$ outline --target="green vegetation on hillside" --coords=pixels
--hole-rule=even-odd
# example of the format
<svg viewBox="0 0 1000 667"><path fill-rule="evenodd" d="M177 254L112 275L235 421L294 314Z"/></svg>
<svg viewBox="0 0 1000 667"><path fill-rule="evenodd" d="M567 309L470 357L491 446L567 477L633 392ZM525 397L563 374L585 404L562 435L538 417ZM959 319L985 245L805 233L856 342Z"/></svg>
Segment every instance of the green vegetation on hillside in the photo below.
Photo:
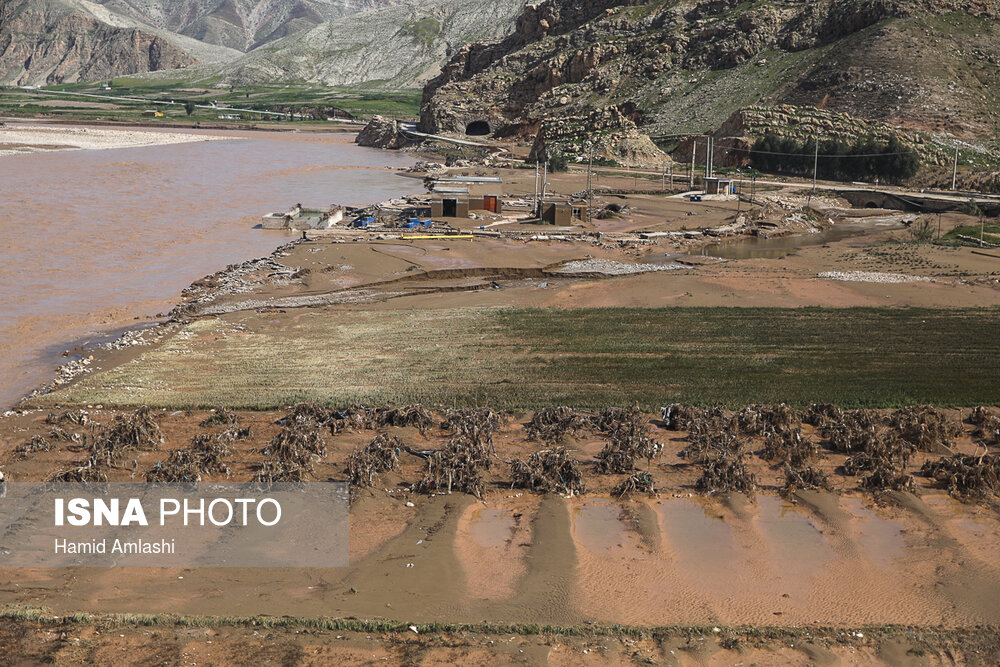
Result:
<svg viewBox="0 0 1000 667"><path fill-rule="evenodd" d="M888 183L901 183L916 175L920 167L920 158L915 151L905 146L893 136L886 143L864 138L850 144L840 139L828 139L820 141L818 145L808 141L802 142L790 137L780 137L770 133L754 142L750 158L753 166L764 172L806 176L812 175L815 169L819 178L844 181L880 179Z"/></svg>
<svg viewBox="0 0 1000 667"><path fill-rule="evenodd" d="M63 403L145 404L178 408L224 404L236 408L272 408L310 399L336 405L422 403L433 405L490 405L513 410L564 404L587 407L638 403L649 410L670 402L739 406L757 402L803 404L829 402L847 406L889 407L925 403L952 405L1000 404L1000 336L1000 309L667 308L663 309L610 308L606 309L474 309L419 311L304 311L296 318L239 317L244 328L240 336L226 336L233 326L225 319L198 319L160 347L116 369L86 377L78 385L36 400Z"/></svg>

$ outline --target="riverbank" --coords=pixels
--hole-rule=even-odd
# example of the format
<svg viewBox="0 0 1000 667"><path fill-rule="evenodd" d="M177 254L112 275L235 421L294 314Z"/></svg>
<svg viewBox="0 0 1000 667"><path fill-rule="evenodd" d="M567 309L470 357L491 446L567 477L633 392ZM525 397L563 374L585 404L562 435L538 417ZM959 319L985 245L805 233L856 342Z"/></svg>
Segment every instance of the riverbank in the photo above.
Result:
<svg viewBox="0 0 1000 667"><path fill-rule="evenodd" d="M177 303L185 286L222 265L268 254L293 236L285 232L256 230L263 212L284 210L297 201L312 205L359 204L383 200L402 192L419 190L419 184L394 174L414 163L412 157L357 147L348 133L207 132L228 138L224 141L200 141L203 133L185 133L192 141L122 149L50 151L0 157L0 173L8 196L0 216L0 230L5 240L5 260L0 272L0 405L8 406L52 377L55 366L89 356L74 352L64 358L62 353L89 340L102 340L108 331L156 322Z"/></svg>
<svg viewBox="0 0 1000 667"><path fill-rule="evenodd" d="M221 140L226 137L207 134L197 134L100 129L92 127L57 127L33 124L24 125L8 123L0 126L0 157L29 153L68 150L104 150L166 145L183 143Z"/></svg>

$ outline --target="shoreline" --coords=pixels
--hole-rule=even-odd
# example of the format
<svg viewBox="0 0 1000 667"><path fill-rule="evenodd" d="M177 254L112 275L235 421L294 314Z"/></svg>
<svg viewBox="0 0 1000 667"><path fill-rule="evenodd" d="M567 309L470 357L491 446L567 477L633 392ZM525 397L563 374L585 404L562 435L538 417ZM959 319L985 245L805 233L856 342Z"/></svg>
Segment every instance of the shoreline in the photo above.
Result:
<svg viewBox="0 0 1000 667"><path fill-rule="evenodd" d="M154 122L137 120L133 121L90 120L80 119L54 118L43 116L18 117L14 116L0 116L0 122L15 123L41 123L55 125L77 126L140 127L154 129L164 128L169 129L218 130L229 130L270 132L357 133L362 126L348 126L344 123L331 123L331 127L307 125L310 121L302 122L303 127L291 127L275 125L257 125L250 123L229 124L223 123L202 123Z"/></svg>

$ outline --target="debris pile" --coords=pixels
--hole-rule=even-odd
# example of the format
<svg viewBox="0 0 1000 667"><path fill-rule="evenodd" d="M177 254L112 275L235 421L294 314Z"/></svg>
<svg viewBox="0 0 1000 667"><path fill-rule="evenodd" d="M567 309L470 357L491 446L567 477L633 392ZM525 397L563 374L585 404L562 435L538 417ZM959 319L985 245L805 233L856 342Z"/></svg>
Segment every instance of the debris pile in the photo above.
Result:
<svg viewBox="0 0 1000 667"><path fill-rule="evenodd" d="M644 493L650 496L656 496L657 491L651 475L646 472L634 472L613 488L612 493L615 496L620 498L629 497L636 494Z"/></svg>
<svg viewBox="0 0 1000 667"><path fill-rule="evenodd" d="M980 456L968 456L960 455L940 458L936 461L928 461L921 467L921 474L935 480L940 487L946 489L951 496L963 500L981 499L993 495L1000 494L1000 456L985 454Z"/></svg>
<svg viewBox="0 0 1000 667"><path fill-rule="evenodd" d="M475 444L461 438L452 438L442 450L435 451L426 456L427 466L423 478L414 485L414 491L421 493L451 493L456 490L481 498L485 488L482 472L490 467L489 455L485 446Z"/></svg>
<svg viewBox="0 0 1000 667"><path fill-rule="evenodd" d="M307 422L295 422L292 426L287 426L264 447L261 452L264 456L274 460L298 465L310 469L314 460L326 456L326 446L320 432L320 426L315 423Z"/></svg>
<svg viewBox="0 0 1000 667"><path fill-rule="evenodd" d="M844 417L844 410L837 406L832 404L820 404L814 403L807 408L804 420L809 424L821 429L826 428L835 423L842 421Z"/></svg>
<svg viewBox="0 0 1000 667"><path fill-rule="evenodd" d="M796 467L802 467L819 453L819 446L804 436L800 427L793 430L783 432L769 431L765 437L764 447L759 456L766 461L782 463Z"/></svg>
<svg viewBox="0 0 1000 667"><path fill-rule="evenodd" d="M801 429L801 420L797 411L783 403L775 406L757 405L751 405L739 411L735 417L736 426L740 432L749 435L761 435L771 433L785 433Z"/></svg>
<svg viewBox="0 0 1000 667"><path fill-rule="evenodd" d="M886 420L887 425L896 430L904 440L912 444L920 451L942 453L943 450L951 453L955 437L962 433L960 424L932 406L915 406L897 410L890 414Z"/></svg>
<svg viewBox="0 0 1000 667"><path fill-rule="evenodd" d="M212 411L210 415L199 424L203 427L209 427L219 425L229 427L235 426L238 422L238 415L230 411L223 407L218 407Z"/></svg>
<svg viewBox="0 0 1000 667"><path fill-rule="evenodd" d="M494 452L493 434L502 430L506 424L506 417L488 408L476 408L463 410L447 410L445 418L441 423L442 430L452 433L455 437L463 438L470 442L483 446L489 446L490 450Z"/></svg>
<svg viewBox="0 0 1000 667"><path fill-rule="evenodd" d="M800 490L831 490L832 487L826 474L814 467L796 467L785 464L785 482L779 493L784 497L790 497Z"/></svg>
<svg viewBox="0 0 1000 667"><path fill-rule="evenodd" d="M378 434L371 442L364 447L355 451L348 460L347 471L349 483L355 487L372 487L379 474L397 469L399 465L399 455L403 449L401 441L395 436L384 434Z"/></svg>
<svg viewBox="0 0 1000 667"><path fill-rule="evenodd" d="M630 413L624 421L613 421L609 428L609 439L597 458L596 472L607 474L624 473L634 470L636 458L646 459L648 463L662 454L664 446L651 437L648 423L636 412Z"/></svg>
<svg viewBox="0 0 1000 667"><path fill-rule="evenodd" d="M16 453L23 455L32 454L38 452L46 452L50 450L50 445L47 439L40 435L33 435L30 440L17 447Z"/></svg>
<svg viewBox="0 0 1000 667"><path fill-rule="evenodd" d="M577 437L584 433L590 425L590 420L588 416L571 408L564 407L548 407L535 412L531 420L524 428L528 439L534 441L540 441L547 444L553 444L561 442L568 436Z"/></svg>
<svg viewBox="0 0 1000 667"><path fill-rule="evenodd" d="M112 466L119 462L126 453L139 450L156 450L163 443L164 439L157 423L152 417L148 406L143 406L133 413L116 415L108 427L99 431L92 431L90 440L91 458L96 464Z"/></svg>
<svg viewBox="0 0 1000 667"><path fill-rule="evenodd" d="M416 427L421 435L425 435L428 428L434 424L430 413L420 404L375 410L374 422L377 426L382 427L390 426L399 427Z"/></svg>
<svg viewBox="0 0 1000 667"><path fill-rule="evenodd" d="M565 448L557 447L532 453L526 461L517 459L510 463L512 482L512 488L522 488L544 493L566 493L570 495L586 492L579 462L570 456Z"/></svg>
<svg viewBox="0 0 1000 667"><path fill-rule="evenodd" d="M172 452L166 461L159 462L146 475L146 482L192 483L200 482L203 475L221 474L229 476L230 470L223 460L230 454L231 435L227 432L220 434L199 434L193 437L191 447Z"/></svg>
<svg viewBox="0 0 1000 667"><path fill-rule="evenodd" d="M90 421L88 413L83 410L70 410L57 413L49 413L44 420L44 423L52 425L59 425L65 423L70 423L79 426L86 426Z"/></svg>
<svg viewBox="0 0 1000 667"><path fill-rule="evenodd" d="M696 483L696 488L700 493L709 494L736 492L741 492L750 497L754 496L757 489L756 475L747 470L744 462L745 456L741 455L726 455L711 459L704 463L704 469L703 473Z"/></svg>
<svg viewBox="0 0 1000 667"><path fill-rule="evenodd" d="M724 418L723 410L718 407L707 410L702 408L677 404L672 404L661 409L661 416L665 426L669 430L681 431L689 430L698 422L715 418Z"/></svg>

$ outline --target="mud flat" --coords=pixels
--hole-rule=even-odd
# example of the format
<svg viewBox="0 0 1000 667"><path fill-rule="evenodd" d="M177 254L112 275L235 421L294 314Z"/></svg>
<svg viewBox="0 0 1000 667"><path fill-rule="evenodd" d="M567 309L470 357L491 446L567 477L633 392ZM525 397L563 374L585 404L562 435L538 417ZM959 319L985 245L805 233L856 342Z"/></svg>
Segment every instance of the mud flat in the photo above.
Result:
<svg viewBox="0 0 1000 667"><path fill-rule="evenodd" d="M221 140L227 138L221 135L114 129L83 127L8 124L0 128L0 157L4 156L56 150L93 150L126 148Z"/></svg>

